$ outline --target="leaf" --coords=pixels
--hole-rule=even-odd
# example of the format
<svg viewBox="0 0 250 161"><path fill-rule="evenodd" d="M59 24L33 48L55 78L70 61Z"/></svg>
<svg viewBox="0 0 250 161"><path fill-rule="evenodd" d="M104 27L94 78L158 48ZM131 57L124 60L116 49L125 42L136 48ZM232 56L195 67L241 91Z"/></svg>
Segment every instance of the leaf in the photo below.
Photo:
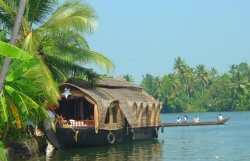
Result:
<svg viewBox="0 0 250 161"><path fill-rule="evenodd" d="M26 106L25 101L17 90L7 85L5 85L5 88L8 93L12 99L13 100L17 103L17 106L20 110L21 114L25 116L26 115L29 113L28 107Z"/></svg>
<svg viewBox="0 0 250 161"><path fill-rule="evenodd" d="M8 74L6 78L6 82L9 82L14 80L22 76L24 72L25 72L30 69L36 65L40 63L40 61L35 59L33 60L32 60L26 63L27 62L14 61L13 62L10 66L10 68Z"/></svg>
<svg viewBox="0 0 250 161"><path fill-rule="evenodd" d="M8 159L7 159L5 151L3 142L1 140L0 143L0 160L3 161L8 161Z"/></svg>
<svg viewBox="0 0 250 161"><path fill-rule="evenodd" d="M59 99L61 98L60 95L57 84L54 81L50 71L42 59L40 59L40 63L33 67L29 70L23 75L24 77L30 79L36 87L38 87L47 95L43 95L47 101L51 104L57 104Z"/></svg>
<svg viewBox="0 0 250 161"><path fill-rule="evenodd" d="M2 94L0 97L0 111L1 121L6 122L7 122L8 115L7 110L6 100L4 96Z"/></svg>
<svg viewBox="0 0 250 161"><path fill-rule="evenodd" d="M24 101L25 99L25 103L36 109L40 108L39 107L39 105L32 99L23 93L19 93L19 94L22 98Z"/></svg>
<svg viewBox="0 0 250 161"><path fill-rule="evenodd" d="M14 46L10 44L0 41L0 54L14 59L17 59L25 61L32 59L32 55L31 55L25 51Z"/></svg>
<svg viewBox="0 0 250 161"><path fill-rule="evenodd" d="M19 115L19 113L17 108L13 102L9 102L9 104L13 114L17 124L17 126L20 130L21 128L21 121Z"/></svg>

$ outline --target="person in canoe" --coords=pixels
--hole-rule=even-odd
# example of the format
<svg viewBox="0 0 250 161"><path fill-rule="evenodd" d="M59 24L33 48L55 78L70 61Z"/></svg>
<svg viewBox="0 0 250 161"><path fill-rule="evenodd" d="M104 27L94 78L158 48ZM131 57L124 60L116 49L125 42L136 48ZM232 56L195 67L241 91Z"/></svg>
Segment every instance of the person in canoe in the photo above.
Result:
<svg viewBox="0 0 250 161"><path fill-rule="evenodd" d="M223 118L221 114L220 113L217 117L217 121L219 121L223 120Z"/></svg>
<svg viewBox="0 0 250 161"><path fill-rule="evenodd" d="M181 123L181 119L182 118L178 117L176 123Z"/></svg>
<svg viewBox="0 0 250 161"><path fill-rule="evenodd" d="M183 120L184 123L188 122L188 118L187 115L184 115L184 122Z"/></svg>
<svg viewBox="0 0 250 161"><path fill-rule="evenodd" d="M194 122L200 122L199 117L196 115L194 118Z"/></svg>

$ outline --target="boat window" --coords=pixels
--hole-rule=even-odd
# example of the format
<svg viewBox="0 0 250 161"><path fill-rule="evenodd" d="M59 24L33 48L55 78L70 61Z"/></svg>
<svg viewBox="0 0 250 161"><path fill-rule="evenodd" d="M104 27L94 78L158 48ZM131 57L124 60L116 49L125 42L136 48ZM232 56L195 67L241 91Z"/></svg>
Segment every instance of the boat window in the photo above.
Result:
<svg viewBox="0 0 250 161"><path fill-rule="evenodd" d="M110 122L109 117L110 113L108 108L105 119L105 124L109 123Z"/></svg>
<svg viewBox="0 0 250 161"><path fill-rule="evenodd" d="M113 123L117 123L117 107L116 106L112 108L111 107L113 119Z"/></svg>
<svg viewBox="0 0 250 161"><path fill-rule="evenodd" d="M133 112L135 116L137 112L137 106L135 102L133 105Z"/></svg>
<svg viewBox="0 0 250 161"><path fill-rule="evenodd" d="M113 102L113 104L112 102L107 110L106 116L105 119L105 123L117 123L118 121L118 104L117 102Z"/></svg>

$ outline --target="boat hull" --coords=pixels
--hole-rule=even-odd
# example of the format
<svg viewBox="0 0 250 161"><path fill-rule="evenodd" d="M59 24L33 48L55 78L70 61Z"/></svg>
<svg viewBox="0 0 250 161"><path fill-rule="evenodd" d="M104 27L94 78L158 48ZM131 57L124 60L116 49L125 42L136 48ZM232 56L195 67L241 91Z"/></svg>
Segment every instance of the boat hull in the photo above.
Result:
<svg viewBox="0 0 250 161"><path fill-rule="evenodd" d="M164 128L165 127L180 126L195 126L210 125L220 125L226 123L230 118L230 117L223 120L219 121L200 122L187 122L183 123L185 122L181 123L163 123Z"/></svg>
<svg viewBox="0 0 250 161"><path fill-rule="evenodd" d="M91 146L106 145L124 143L139 140L147 140L151 139L158 138L158 132L160 127L159 126L157 127L148 127L132 128L134 129L128 128L124 128L116 130L110 130L112 131L107 130L99 129L97 133L95 131L94 127L82 127L71 129L73 128L57 128L54 137L56 138L49 138L49 140L57 140L59 147L57 144L57 148L68 147L82 147Z"/></svg>

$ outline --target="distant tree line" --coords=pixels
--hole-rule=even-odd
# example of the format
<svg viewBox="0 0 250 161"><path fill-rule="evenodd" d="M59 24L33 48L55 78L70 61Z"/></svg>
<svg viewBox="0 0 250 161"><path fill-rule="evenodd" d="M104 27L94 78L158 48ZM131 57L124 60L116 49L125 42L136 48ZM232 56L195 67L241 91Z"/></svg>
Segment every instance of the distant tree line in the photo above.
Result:
<svg viewBox="0 0 250 161"><path fill-rule="evenodd" d="M192 68L186 64L185 60L179 57L175 61L173 68L174 72L159 78L159 76L155 77L149 74L143 75L143 79L140 85L144 90L155 98L162 102L163 106L162 112L189 112L222 111L245 111L250 110L250 102L249 98L250 84L250 68L246 62L243 62L238 65L231 65L229 71L226 73L219 75L217 70L214 68L209 69L211 70L206 69L206 66L202 64L195 67L197 68Z"/></svg>

